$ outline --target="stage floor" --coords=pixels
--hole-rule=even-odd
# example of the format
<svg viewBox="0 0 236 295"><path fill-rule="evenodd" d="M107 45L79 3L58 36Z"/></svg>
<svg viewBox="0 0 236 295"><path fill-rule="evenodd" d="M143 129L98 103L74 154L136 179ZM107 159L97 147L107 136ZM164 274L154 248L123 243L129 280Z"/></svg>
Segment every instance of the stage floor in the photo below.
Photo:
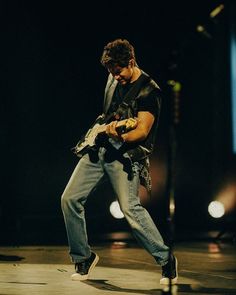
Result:
<svg viewBox="0 0 236 295"><path fill-rule="evenodd" d="M100 256L99 262L93 271L89 280L81 282L77 281L71 281L70 277L74 270L74 266L69 259L67 246L45 246L41 245L12 247L8 246L0 247L0 295L17 294L28 295L41 294L45 295L50 294L86 295L137 294L166 294L159 283L161 275L161 269L147 252L141 248L134 242L126 242L117 240L108 242L96 243L92 245L93 250ZM216 243L208 242L199 242L184 241L174 244L174 250L179 262L179 284L175 287L171 288L171 294L236 294L236 244L229 242L220 242Z"/></svg>

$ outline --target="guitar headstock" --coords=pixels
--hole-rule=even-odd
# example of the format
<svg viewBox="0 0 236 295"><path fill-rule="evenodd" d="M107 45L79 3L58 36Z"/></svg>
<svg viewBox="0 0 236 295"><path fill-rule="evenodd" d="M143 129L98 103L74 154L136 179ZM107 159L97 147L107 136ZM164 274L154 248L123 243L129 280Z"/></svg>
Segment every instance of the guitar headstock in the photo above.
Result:
<svg viewBox="0 0 236 295"><path fill-rule="evenodd" d="M138 123L138 120L133 118L128 118L130 119L127 119L125 123L125 127L126 131L132 130L136 128Z"/></svg>
<svg viewBox="0 0 236 295"><path fill-rule="evenodd" d="M136 128L138 124L138 120L134 118L129 118L118 122L116 127L116 131L120 134L126 133L127 132Z"/></svg>

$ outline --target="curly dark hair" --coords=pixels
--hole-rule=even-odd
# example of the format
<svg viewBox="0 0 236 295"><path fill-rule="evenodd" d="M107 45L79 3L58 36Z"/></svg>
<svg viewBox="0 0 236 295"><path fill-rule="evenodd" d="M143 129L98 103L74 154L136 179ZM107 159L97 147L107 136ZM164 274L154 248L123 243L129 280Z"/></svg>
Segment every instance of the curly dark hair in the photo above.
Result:
<svg viewBox="0 0 236 295"><path fill-rule="evenodd" d="M117 39L113 41L108 43L104 48L102 56L100 61L103 66L107 68L111 68L117 66L124 67L128 66L130 60L134 58L135 64L136 62L134 48L129 42L128 40L124 39Z"/></svg>

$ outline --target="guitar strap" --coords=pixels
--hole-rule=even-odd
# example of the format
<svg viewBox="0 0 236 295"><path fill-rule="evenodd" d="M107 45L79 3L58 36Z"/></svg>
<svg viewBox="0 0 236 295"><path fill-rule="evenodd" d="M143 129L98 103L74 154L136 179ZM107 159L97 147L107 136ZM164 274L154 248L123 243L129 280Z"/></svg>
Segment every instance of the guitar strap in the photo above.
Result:
<svg viewBox="0 0 236 295"><path fill-rule="evenodd" d="M123 114L125 114L130 106L132 105L132 103L136 98L143 85L145 85L149 80L150 82L150 78L146 73L142 72L142 73L135 83L134 84L126 94L122 102L117 109L116 112L110 115L107 114L109 107L108 102L105 106L106 114L105 112L106 118L106 122L107 122L113 117L114 117L119 120L120 119L125 119L123 116ZM110 104L112 97L111 97L107 99L107 103L109 100L109 104ZM114 91L112 93L108 93L108 95L113 95Z"/></svg>
<svg viewBox="0 0 236 295"><path fill-rule="evenodd" d="M143 71L142 73L135 83L134 84L130 89L125 96L123 100L123 103L130 105L130 102L136 98L137 96L137 95L141 89L141 87L149 81L150 81L150 77L146 74Z"/></svg>

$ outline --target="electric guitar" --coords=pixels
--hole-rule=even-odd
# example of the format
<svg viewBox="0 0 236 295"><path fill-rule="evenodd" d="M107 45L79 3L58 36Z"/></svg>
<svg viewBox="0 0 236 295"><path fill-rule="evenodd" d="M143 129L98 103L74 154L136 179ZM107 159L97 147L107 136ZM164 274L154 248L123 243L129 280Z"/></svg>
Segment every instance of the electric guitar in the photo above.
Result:
<svg viewBox="0 0 236 295"><path fill-rule="evenodd" d="M96 137L100 134L105 133L107 125L107 124L103 123L103 124L99 121L101 121L101 116L98 117L98 118L92 126L87 132L84 137L80 140L72 150L78 157L81 157L86 153L92 148L96 146ZM116 126L116 130L120 133L124 134L125 133L136 128L138 123L137 119L132 118L128 118L120 121L119 120Z"/></svg>

